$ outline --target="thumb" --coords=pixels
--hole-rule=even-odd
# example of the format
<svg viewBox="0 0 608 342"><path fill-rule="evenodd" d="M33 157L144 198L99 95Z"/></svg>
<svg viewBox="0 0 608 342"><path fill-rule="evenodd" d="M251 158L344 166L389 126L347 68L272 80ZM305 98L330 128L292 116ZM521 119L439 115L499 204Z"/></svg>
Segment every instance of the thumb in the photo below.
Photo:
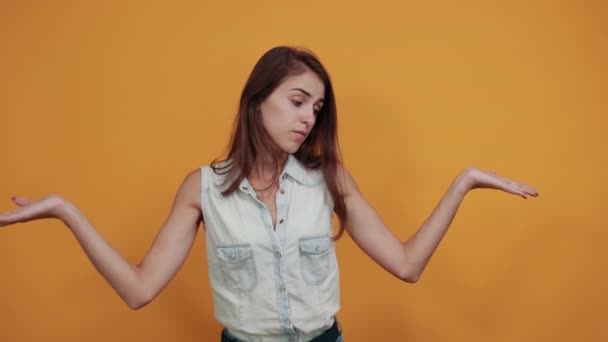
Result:
<svg viewBox="0 0 608 342"><path fill-rule="evenodd" d="M26 205L30 203L30 200L26 198L22 197L12 197L13 203L14 201L17 205L22 206Z"/></svg>

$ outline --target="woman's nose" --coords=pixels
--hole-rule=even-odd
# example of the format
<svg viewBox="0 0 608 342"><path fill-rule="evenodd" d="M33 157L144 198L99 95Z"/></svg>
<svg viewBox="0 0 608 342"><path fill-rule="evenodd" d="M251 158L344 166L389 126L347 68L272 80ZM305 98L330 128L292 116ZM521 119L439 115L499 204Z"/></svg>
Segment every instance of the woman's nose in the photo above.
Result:
<svg viewBox="0 0 608 342"><path fill-rule="evenodd" d="M314 122L315 118L315 112L314 108L308 108L304 111L303 115L302 120L310 125Z"/></svg>

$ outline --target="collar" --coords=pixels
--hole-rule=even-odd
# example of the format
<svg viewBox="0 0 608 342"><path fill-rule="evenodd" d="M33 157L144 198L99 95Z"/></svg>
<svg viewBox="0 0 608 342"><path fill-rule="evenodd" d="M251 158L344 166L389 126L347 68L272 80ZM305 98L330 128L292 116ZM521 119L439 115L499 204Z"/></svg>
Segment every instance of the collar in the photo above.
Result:
<svg viewBox="0 0 608 342"><path fill-rule="evenodd" d="M323 179L323 175L321 170L312 170L305 167L293 154L289 154L286 162L280 176L281 177L280 182L288 176L292 178L301 184L306 185L313 185L319 183L319 181ZM250 187L250 183L248 182L247 178L243 178L239 186L240 190L244 187Z"/></svg>
<svg viewBox="0 0 608 342"><path fill-rule="evenodd" d="M284 175L288 175L300 183L310 185L310 178L308 174L308 170L306 168L293 154L289 154L281 177L285 178Z"/></svg>
<svg viewBox="0 0 608 342"><path fill-rule="evenodd" d="M293 154L289 154L286 164L283 171L281 175L283 178L287 175L294 179L298 182L304 185L314 185L322 182L324 178L323 173L321 169L309 169L296 158Z"/></svg>

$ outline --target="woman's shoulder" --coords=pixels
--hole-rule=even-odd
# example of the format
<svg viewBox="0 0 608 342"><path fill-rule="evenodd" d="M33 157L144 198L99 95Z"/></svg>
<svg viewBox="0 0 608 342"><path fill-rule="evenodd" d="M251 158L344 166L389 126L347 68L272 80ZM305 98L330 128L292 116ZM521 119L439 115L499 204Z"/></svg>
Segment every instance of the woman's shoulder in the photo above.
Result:
<svg viewBox="0 0 608 342"><path fill-rule="evenodd" d="M226 169L225 167L230 165L229 161L222 161L214 165L202 165L188 172L185 176L179 191L183 191L189 203L201 211L201 195L203 184L210 184L210 182L217 182L222 179ZM204 179L204 177L211 177L211 179Z"/></svg>
<svg viewBox="0 0 608 342"><path fill-rule="evenodd" d="M201 210L200 196L202 180L202 167L197 167L186 174L178 191L183 193L189 204Z"/></svg>

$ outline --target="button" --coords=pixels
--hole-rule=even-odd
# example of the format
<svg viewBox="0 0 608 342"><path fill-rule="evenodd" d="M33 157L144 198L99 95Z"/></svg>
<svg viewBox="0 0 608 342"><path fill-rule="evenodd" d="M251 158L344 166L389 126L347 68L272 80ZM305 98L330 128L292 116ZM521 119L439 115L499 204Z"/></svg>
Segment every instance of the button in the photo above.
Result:
<svg viewBox="0 0 608 342"><path fill-rule="evenodd" d="M276 258L280 258L281 256L281 252L277 250L276 252L275 250L275 256Z"/></svg>
<svg viewBox="0 0 608 342"><path fill-rule="evenodd" d="M248 187L244 186L241 188L246 191L247 189L248 191Z"/></svg>
<svg viewBox="0 0 608 342"><path fill-rule="evenodd" d="M285 193L285 190L284 189L280 189L280 193L283 194Z"/></svg>
<svg viewBox="0 0 608 342"><path fill-rule="evenodd" d="M280 285L279 290L279 291L283 293L287 290L286 289L284 285Z"/></svg>
<svg viewBox="0 0 608 342"><path fill-rule="evenodd" d="M282 218L279 222L279 224L282 224L284 221Z"/></svg>
<svg viewBox="0 0 608 342"><path fill-rule="evenodd" d="M287 326L291 326L292 323L288 318L285 322L285 323Z"/></svg>

